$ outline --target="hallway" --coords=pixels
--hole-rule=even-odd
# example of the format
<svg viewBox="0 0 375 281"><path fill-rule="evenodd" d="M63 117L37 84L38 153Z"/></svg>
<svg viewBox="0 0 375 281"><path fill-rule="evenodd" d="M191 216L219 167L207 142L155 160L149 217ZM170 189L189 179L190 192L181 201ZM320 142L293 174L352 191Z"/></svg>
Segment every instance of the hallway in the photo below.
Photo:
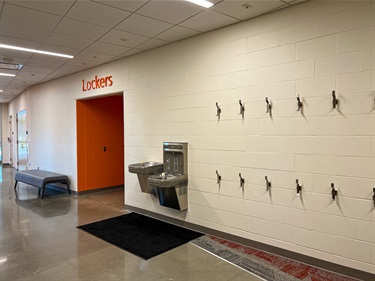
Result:
<svg viewBox="0 0 375 281"><path fill-rule="evenodd" d="M156 257L146 261L77 229L76 226L128 213L123 207L123 190L119 189L100 193L76 196L55 192L47 188L45 200L38 199L38 192L37 188L20 183L16 194L14 190L14 170L2 167L0 222L0 280L5 281L54 281L62 280L66 281L133 280L151 281L158 280L189 280L256 281L260 279L212 255L189 243Z"/></svg>

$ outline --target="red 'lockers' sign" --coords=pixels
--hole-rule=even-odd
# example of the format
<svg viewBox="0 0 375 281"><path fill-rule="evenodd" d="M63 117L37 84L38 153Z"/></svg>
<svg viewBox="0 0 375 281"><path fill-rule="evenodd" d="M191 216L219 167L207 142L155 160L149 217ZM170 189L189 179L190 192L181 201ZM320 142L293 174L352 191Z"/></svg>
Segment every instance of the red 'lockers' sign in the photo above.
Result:
<svg viewBox="0 0 375 281"><path fill-rule="evenodd" d="M85 81L86 80L82 79L82 90L83 92L92 90L99 89L112 86L113 85L112 76L107 76L102 78L98 78L98 77L96 74L95 77L93 80Z"/></svg>

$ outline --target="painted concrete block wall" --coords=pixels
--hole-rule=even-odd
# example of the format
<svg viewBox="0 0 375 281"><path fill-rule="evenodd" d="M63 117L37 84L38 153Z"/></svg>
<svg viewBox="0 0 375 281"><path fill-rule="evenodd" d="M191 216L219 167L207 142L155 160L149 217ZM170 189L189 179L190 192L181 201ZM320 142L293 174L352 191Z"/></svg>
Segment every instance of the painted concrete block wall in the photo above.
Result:
<svg viewBox="0 0 375 281"><path fill-rule="evenodd" d="M375 185L375 110L374 106L375 78L375 1L350 1L322 0L311 1L205 34L33 87L10 104L9 115L19 109L25 96L30 95L27 109L30 113L30 166L58 171L70 175L76 191L76 132L75 107L76 99L98 96L120 91L124 91L125 157L125 204L134 206L236 235L375 274L375 214L371 191ZM158 200L152 196L141 192L136 175L128 173L126 167L132 163L149 160L162 160L162 141L184 141L189 143L189 203L187 212L180 212L159 206ZM113 88L81 93L81 78L89 79L96 75L102 76L113 75L114 83ZM332 181L338 190L338 198L334 203L330 195ZM339 102L338 109L332 109L332 90L336 91ZM244 119L239 114L239 99L246 105ZM297 95L303 100L303 114L297 111ZM272 118L266 111L266 96L272 104ZM296 196L296 178L302 186L302 196ZM223 110L219 121L216 116L216 101ZM265 175L272 183L271 192L266 192ZM239 172L246 180L243 190L239 186ZM216 169L222 176L221 186L216 183Z"/></svg>
<svg viewBox="0 0 375 281"><path fill-rule="evenodd" d="M162 141L185 141L189 143L189 210L182 213L161 207L153 196L141 192L136 176L128 173L126 177L126 204L171 216L226 232L362 270L375 273L375 214L371 191L375 185L375 67L375 10L374 1L313 1L200 36L135 57L137 64L129 68L127 85L129 89L125 91L125 125L126 164L149 160L162 160ZM332 93L334 89L339 100L338 109L332 109ZM331 182L339 190L336 202L331 199ZM272 117L266 112L266 96L272 102ZM304 104L302 113L297 111L297 98L298 94ZM302 196L296 196L296 178L302 186ZM239 113L239 99L245 106L244 120ZM266 192L265 175L272 183L271 192ZM216 115L216 101L223 110L219 121ZM243 190L239 185L239 172L246 179ZM220 187L216 181L216 169L222 175Z"/></svg>

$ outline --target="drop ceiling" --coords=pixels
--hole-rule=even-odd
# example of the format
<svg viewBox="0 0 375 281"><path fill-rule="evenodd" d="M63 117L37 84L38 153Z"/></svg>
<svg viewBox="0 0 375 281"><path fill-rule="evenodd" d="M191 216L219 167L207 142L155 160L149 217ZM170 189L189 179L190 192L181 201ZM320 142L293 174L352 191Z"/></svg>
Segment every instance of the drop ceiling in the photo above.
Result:
<svg viewBox="0 0 375 281"><path fill-rule="evenodd" d="M64 76L177 41L232 24L252 18L261 14L288 7L307 0L209 0L216 4L208 9L204 8L183 0L91 0L0 0L0 43L28 48L73 55L74 59L69 59L4 49L0 49L0 62L24 65L20 71L2 70L0 72L13 73L15 77L0 76L0 103L7 103L31 86Z"/></svg>

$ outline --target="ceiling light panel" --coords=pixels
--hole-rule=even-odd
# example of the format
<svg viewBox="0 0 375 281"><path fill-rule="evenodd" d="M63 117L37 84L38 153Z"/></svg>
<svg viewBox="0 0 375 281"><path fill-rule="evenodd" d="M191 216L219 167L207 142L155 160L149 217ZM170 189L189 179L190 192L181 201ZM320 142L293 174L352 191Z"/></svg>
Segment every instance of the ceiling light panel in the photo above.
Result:
<svg viewBox="0 0 375 281"><path fill-rule="evenodd" d="M7 49L9 49L17 51L21 51L25 52L41 54L45 55L49 55L66 58L73 58L73 56L64 54L51 52L40 50L25 48L17 46L13 46L4 44L0 44L0 48Z"/></svg>
<svg viewBox="0 0 375 281"><path fill-rule="evenodd" d="M190 17L195 15L200 12L204 10L204 8L186 1L150 1L140 9L136 12L139 14L157 19L175 24L177 24Z"/></svg>
<svg viewBox="0 0 375 281"><path fill-rule="evenodd" d="M185 0L187 1L203 7L205 8L209 8L214 5L214 4L208 1L204 0Z"/></svg>

